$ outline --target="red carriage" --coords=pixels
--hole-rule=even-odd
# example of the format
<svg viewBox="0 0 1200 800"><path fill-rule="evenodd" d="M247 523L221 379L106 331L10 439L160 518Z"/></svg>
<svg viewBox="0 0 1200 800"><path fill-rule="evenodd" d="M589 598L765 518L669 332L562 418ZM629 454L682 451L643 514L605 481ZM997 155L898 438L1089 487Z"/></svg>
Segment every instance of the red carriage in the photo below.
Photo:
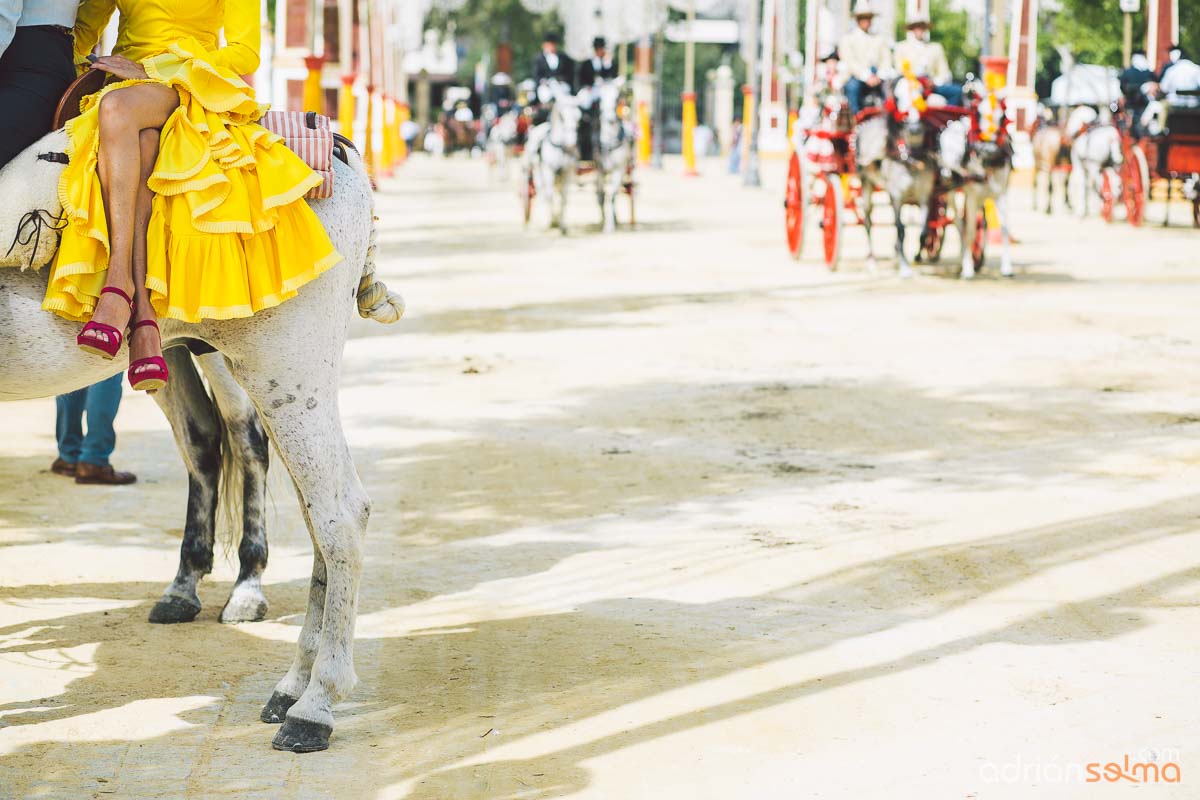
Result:
<svg viewBox="0 0 1200 800"><path fill-rule="evenodd" d="M824 108L818 125L802 131L803 145L794 148L790 158L785 191L785 226L788 249L796 260L800 258L805 237L805 224L814 224L819 232L823 262L830 271L837 270L845 225L851 224L863 225L862 184L856 173L854 126L882 113L889 113L893 109L866 108L850 122L849 110L843 99ZM941 253L946 228L955 223L950 202L951 187L940 180L931 199L921 239L921 250L926 261L937 261ZM934 136L951 120L974 116L971 109L955 106L929 106L922 111L922 119L929 125L929 135ZM977 265L982 264L986 226L981 220L971 249Z"/></svg>
<svg viewBox="0 0 1200 800"><path fill-rule="evenodd" d="M1123 116L1119 127L1121 134L1122 163L1119 168L1119 189L1106 170L1101 179L1102 215L1106 221L1112 221L1114 208L1119 198L1126 210L1126 218L1133 226L1140 226L1145 221L1145 205L1151 194L1152 183L1157 180L1166 181L1165 196L1169 208L1174 181L1178 181L1190 191L1193 225L1200 228L1200 108L1171 108L1168 114L1167 125L1162 134L1135 138L1131 131L1132 125Z"/></svg>

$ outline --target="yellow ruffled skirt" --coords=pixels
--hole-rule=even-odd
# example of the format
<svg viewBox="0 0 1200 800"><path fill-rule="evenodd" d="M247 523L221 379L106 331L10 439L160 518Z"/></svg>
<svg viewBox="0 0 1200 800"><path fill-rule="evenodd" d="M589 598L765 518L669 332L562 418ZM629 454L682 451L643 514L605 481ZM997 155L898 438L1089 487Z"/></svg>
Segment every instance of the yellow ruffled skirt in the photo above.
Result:
<svg viewBox="0 0 1200 800"><path fill-rule="evenodd" d="M192 48L174 46L164 55L143 61L151 80L177 88L181 103L162 129L159 154L148 186L156 193L147 237L148 265L146 285L158 315L188 322L245 317L295 296L298 289L341 260L322 225L302 197L323 180L284 144L282 138L255 123L262 113L248 85L193 56ZM108 92L143 81L126 81L112 85L84 100L82 114L67 124L69 164L61 176L58 192L67 218L43 307L71 320L89 320L106 279L109 255L108 227L97 169L100 101Z"/></svg>

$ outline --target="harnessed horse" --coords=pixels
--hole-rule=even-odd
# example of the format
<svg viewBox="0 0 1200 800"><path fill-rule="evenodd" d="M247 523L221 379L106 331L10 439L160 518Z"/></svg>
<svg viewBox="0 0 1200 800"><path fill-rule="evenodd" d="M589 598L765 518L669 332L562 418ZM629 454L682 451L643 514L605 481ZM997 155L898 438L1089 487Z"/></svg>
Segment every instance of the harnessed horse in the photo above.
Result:
<svg viewBox="0 0 1200 800"><path fill-rule="evenodd" d="M578 102L565 84L554 82L543 86L548 90L550 107L548 121L534 128L530 133L524 156L527 170L531 171L536 194L545 198L549 204L549 229L557 228L566 235L565 210L568 190L575 174L578 157L578 130L581 113Z"/></svg>

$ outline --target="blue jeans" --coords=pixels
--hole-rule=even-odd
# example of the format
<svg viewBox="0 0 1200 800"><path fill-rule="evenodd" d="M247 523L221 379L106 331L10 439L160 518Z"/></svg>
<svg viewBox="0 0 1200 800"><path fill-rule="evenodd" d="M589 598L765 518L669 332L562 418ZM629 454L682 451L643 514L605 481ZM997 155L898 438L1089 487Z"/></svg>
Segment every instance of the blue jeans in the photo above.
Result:
<svg viewBox="0 0 1200 800"><path fill-rule="evenodd" d="M948 105L958 106L962 106L963 100L963 90L962 86L954 83L949 83L933 86L933 92L945 98Z"/></svg>
<svg viewBox="0 0 1200 800"><path fill-rule="evenodd" d="M56 429L59 457L66 462L73 463L80 461L106 467L115 446L116 439L113 423L119 406L122 393L122 372L109 378L86 388L56 397L57 417ZM83 415L87 415L87 431L85 436L83 429Z"/></svg>
<svg viewBox="0 0 1200 800"><path fill-rule="evenodd" d="M882 84L873 88L860 79L852 77L845 83L844 90L851 112L856 115L864 108L864 102L867 96L873 94L882 97Z"/></svg>

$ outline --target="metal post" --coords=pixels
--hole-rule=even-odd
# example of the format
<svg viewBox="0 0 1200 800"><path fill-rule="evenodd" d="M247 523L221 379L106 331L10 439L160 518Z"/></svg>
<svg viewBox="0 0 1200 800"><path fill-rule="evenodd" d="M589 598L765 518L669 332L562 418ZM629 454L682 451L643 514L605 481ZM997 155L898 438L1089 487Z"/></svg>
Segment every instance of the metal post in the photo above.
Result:
<svg viewBox="0 0 1200 800"><path fill-rule="evenodd" d="M749 55L747 59L747 85L749 89L744 98L744 102L754 103L754 88L758 82L759 8L761 0L750 0L750 12L747 24L749 39ZM743 184L748 187L761 187L761 176L759 170L758 147L759 119L760 115L755 107L753 115L746 115L749 119L749 131L744 124L743 135L749 137L749 146L748 155L743 166Z"/></svg>
<svg viewBox="0 0 1200 800"><path fill-rule="evenodd" d="M681 150L684 163L684 175L697 176L694 144L694 130L696 125L695 60L694 25L695 21L695 0L689 0L687 14L684 78L684 90L681 97L681 137Z"/></svg>
<svg viewBox="0 0 1200 800"><path fill-rule="evenodd" d="M654 52L655 62L655 89L654 93L655 111L655 127L652 138L653 148L651 166L657 169L662 169L663 163L664 115L665 111L663 100L663 53L665 46L665 40L663 32L659 31L656 37Z"/></svg>
<svg viewBox="0 0 1200 800"><path fill-rule="evenodd" d="M1132 46L1132 14L1127 12L1124 15L1123 50L1123 65L1128 68L1131 64Z"/></svg>

